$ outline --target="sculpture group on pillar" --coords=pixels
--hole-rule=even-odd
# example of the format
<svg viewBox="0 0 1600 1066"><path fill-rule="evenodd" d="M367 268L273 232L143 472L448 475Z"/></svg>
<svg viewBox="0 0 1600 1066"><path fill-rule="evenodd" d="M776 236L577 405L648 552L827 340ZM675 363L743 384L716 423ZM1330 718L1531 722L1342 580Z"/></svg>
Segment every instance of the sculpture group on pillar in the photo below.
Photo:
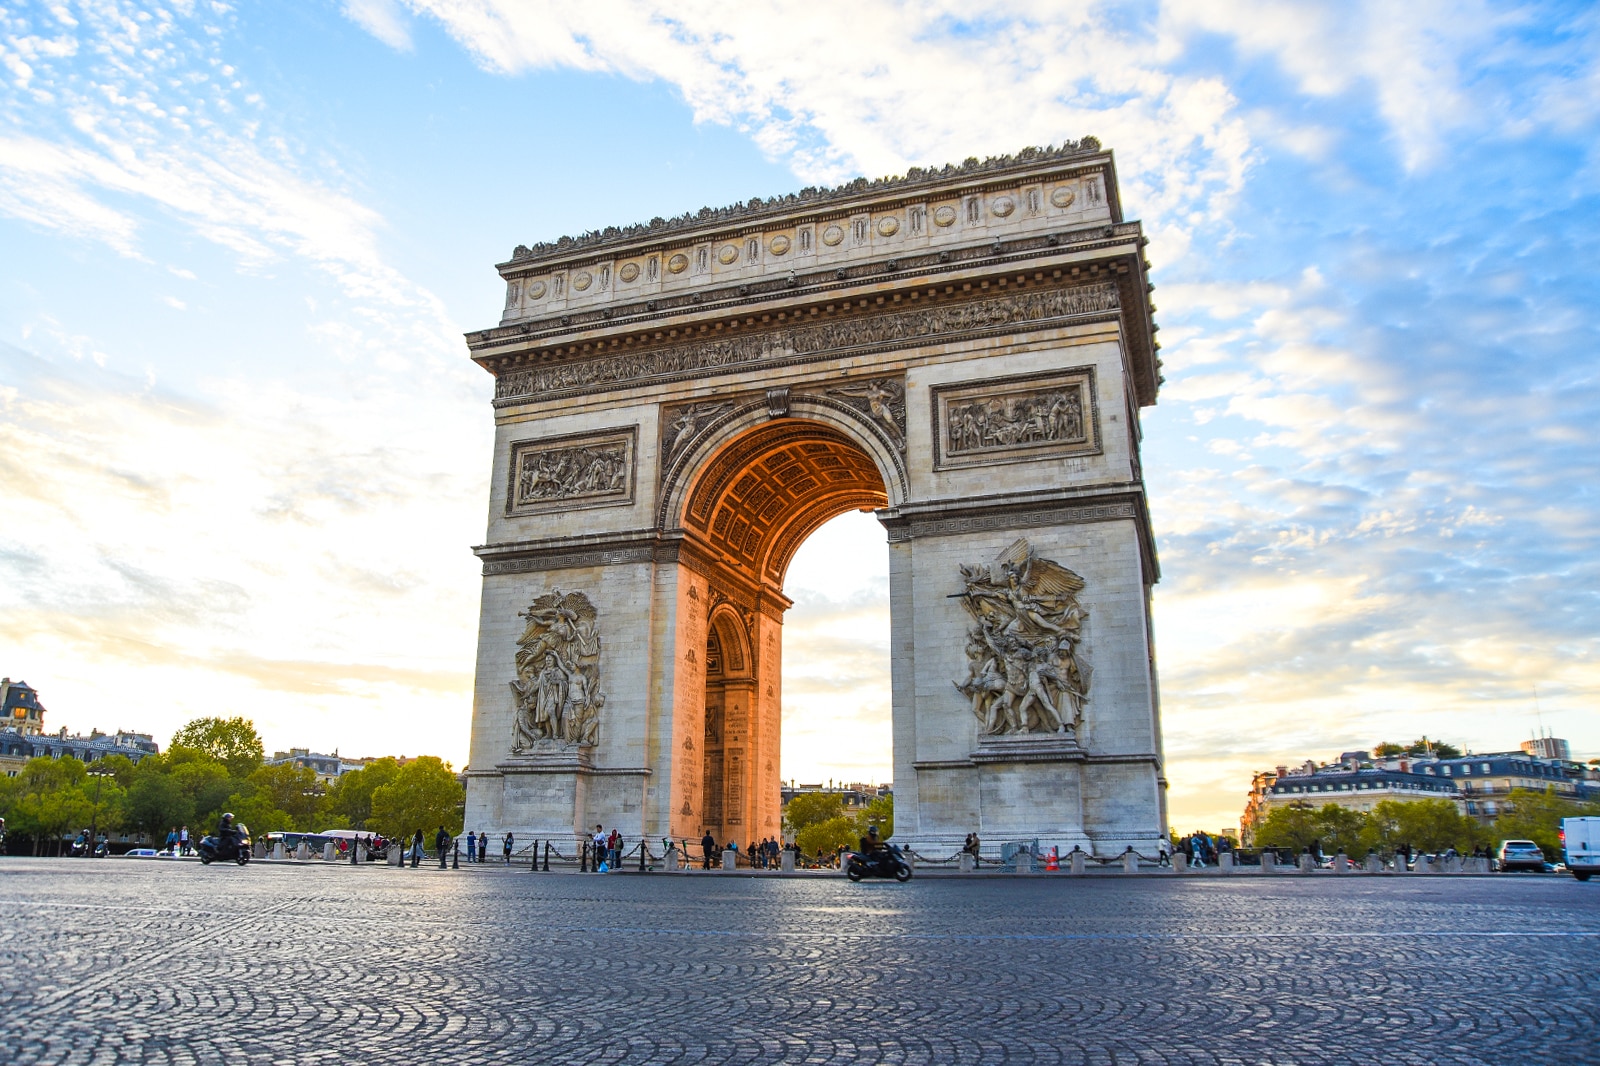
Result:
<svg viewBox="0 0 1600 1066"><path fill-rule="evenodd" d="M1080 650L1087 613L1076 597L1086 584L1077 574L1055 562L1038 557L1025 539L1019 539L992 564L960 567L965 589L952 598L959 598L974 621L968 632L969 675L955 685L969 699L983 736L1062 732L1075 737L1088 696L1090 670Z"/></svg>
<svg viewBox="0 0 1600 1066"><path fill-rule="evenodd" d="M515 699L512 751L519 754L547 746L590 746L596 743L599 712L605 701L599 689L600 638L596 629L597 611L585 594L552 588L518 615L528 622L517 644L516 663L517 680L510 682Z"/></svg>

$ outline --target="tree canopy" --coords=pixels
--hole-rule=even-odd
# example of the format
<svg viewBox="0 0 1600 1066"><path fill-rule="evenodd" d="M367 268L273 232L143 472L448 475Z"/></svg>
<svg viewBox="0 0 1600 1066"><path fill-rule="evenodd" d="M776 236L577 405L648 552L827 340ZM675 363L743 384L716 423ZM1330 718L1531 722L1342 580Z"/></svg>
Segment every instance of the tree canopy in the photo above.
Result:
<svg viewBox="0 0 1600 1066"><path fill-rule="evenodd" d="M230 776L243 778L262 765L264 758L264 746L251 721L241 718L202 717L189 722L173 736L172 749L191 749L225 765Z"/></svg>

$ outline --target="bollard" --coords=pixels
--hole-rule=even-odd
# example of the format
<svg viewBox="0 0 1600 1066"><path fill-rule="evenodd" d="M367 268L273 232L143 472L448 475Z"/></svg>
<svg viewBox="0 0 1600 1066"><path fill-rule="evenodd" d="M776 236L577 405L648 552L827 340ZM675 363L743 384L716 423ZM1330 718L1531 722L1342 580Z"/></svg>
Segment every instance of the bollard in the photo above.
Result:
<svg viewBox="0 0 1600 1066"><path fill-rule="evenodd" d="M310 852L308 844L303 840L298 845L296 849L296 859L300 861L308 861Z"/></svg>
<svg viewBox="0 0 1600 1066"><path fill-rule="evenodd" d="M975 872L976 866L976 858L969 852L964 851L960 854L959 861L959 869L961 873L971 873Z"/></svg>
<svg viewBox="0 0 1600 1066"><path fill-rule="evenodd" d="M334 861L336 848L335 844L331 840L324 843L322 851L322 857L324 861Z"/></svg>
<svg viewBox="0 0 1600 1066"><path fill-rule="evenodd" d="M351 843L350 850L351 859L350 860L352 865L359 865L359 860L360 842L359 838L354 838Z"/></svg>
<svg viewBox="0 0 1600 1066"><path fill-rule="evenodd" d="M1314 858L1308 853L1300 856L1298 860L1298 871L1303 874L1310 874L1315 870L1316 866Z"/></svg>
<svg viewBox="0 0 1600 1066"><path fill-rule="evenodd" d="M1069 856L1069 871L1072 876L1086 876L1086 868L1087 854L1076 846Z"/></svg>
<svg viewBox="0 0 1600 1066"><path fill-rule="evenodd" d="M648 850L647 843L642 839L639 845L640 849L639 872L643 873L647 871L647 863Z"/></svg>
<svg viewBox="0 0 1600 1066"><path fill-rule="evenodd" d="M1381 873L1383 869L1383 863L1381 857L1375 852L1369 852L1365 859L1365 870L1369 873Z"/></svg>
<svg viewBox="0 0 1600 1066"><path fill-rule="evenodd" d="M729 848L724 850L722 858L722 869L726 871L732 871L736 869L737 857L738 853L734 848Z"/></svg>
<svg viewBox="0 0 1600 1066"><path fill-rule="evenodd" d="M459 870L460 845L459 838L455 839L452 851L451 868L454 870Z"/></svg>
<svg viewBox="0 0 1600 1066"><path fill-rule="evenodd" d="M1344 874L1349 872L1351 864L1347 855L1341 851L1335 856L1333 870L1334 874Z"/></svg>
<svg viewBox="0 0 1600 1066"><path fill-rule="evenodd" d="M280 861L285 858L285 847L281 840L274 843L272 853L272 858Z"/></svg>
<svg viewBox="0 0 1600 1066"><path fill-rule="evenodd" d="M1442 873L1451 874L1459 874L1463 872L1463 864L1461 858L1457 856L1449 856L1444 860Z"/></svg>
<svg viewBox="0 0 1600 1066"><path fill-rule="evenodd" d="M1235 867L1234 856L1232 852L1221 852L1218 857L1218 869L1221 874L1233 874Z"/></svg>
<svg viewBox="0 0 1600 1066"><path fill-rule="evenodd" d="M1413 867L1411 872L1415 874L1431 874L1435 872L1432 866L1430 859L1425 855L1418 855L1415 859Z"/></svg>
<svg viewBox="0 0 1600 1066"><path fill-rule="evenodd" d="M588 872L589 844L585 842L580 845L580 872Z"/></svg>
<svg viewBox="0 0 1600 1066"><path fill-rule="evenodd" d="M1122 855L1124 873L1133 874L1138 873L1138 857L1131 847Z"/></svg>
<svg viewBox="0 0 1600 1066"><path fill-rule="evenodd" d="M539 840L535 838L532 845L530 856L530 872L538 872L539 868Z"/></svg>
<svg viewBox="0 0 1600 1066"><path fill-rule="evenodd" d="M1260 865L1259 869L1262 874L1270 874L1275 873L1276 863L1276 853L1267 848L1261 851L1260 860Z"/></svg>
<svg viewBox="0 0 1600 1066"><path fill-rule="evenodd" d="M795 856L792 849L785 847L780 853L780 872L785 873L793 873L795 870Z"/></svg>
<svg viewBox="0 0 1600 1066"><path fill-rule="evenodd" d="M552 847L551 841L547 839L544 844L544 856L542 868L542 872L549 872L550 868L549 864Z"/></svg>
<svg viewBox="0 0 1600 1066"><path fill-rule="evenodd" d="M1171 869L1174 874L1185 874L1188 870L1188 857L1186 853L1182 852L1177 852L1170 857L1171 861Z"/></svg>

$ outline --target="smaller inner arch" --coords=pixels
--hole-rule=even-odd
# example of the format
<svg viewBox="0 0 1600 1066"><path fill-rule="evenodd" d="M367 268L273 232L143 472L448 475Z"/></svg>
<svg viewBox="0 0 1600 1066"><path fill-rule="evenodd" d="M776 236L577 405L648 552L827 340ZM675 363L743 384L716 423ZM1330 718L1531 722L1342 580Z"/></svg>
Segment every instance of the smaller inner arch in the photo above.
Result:
<svg viewBox="0 0 1600 1066"><path fill-rule="evenodd" d="M839 430L818 422L789 418L762 425L726 445L707 465L689 493L683 524L731 562L763 583L780 589L787 566L806 537L828 520L847 511L883 508L889 501L882 473L868 451Z"/></svg>

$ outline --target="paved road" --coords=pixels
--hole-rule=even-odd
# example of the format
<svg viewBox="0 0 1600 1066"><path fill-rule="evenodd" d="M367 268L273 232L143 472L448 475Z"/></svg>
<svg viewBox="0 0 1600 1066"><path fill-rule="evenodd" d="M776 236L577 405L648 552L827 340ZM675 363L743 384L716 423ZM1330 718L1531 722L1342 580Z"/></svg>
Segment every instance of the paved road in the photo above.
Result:
<svg viewBox="0 0 1600 1066"><path fill-rule="evenodd" d="M1555 878L1188 880L920 880L907 884L705 877L540 875L480 869L460 872L347 866L215 867L130 860L0 860L0 1063L742 1063L1388 1063L1600 1063L1600 886Z"/></svg>

